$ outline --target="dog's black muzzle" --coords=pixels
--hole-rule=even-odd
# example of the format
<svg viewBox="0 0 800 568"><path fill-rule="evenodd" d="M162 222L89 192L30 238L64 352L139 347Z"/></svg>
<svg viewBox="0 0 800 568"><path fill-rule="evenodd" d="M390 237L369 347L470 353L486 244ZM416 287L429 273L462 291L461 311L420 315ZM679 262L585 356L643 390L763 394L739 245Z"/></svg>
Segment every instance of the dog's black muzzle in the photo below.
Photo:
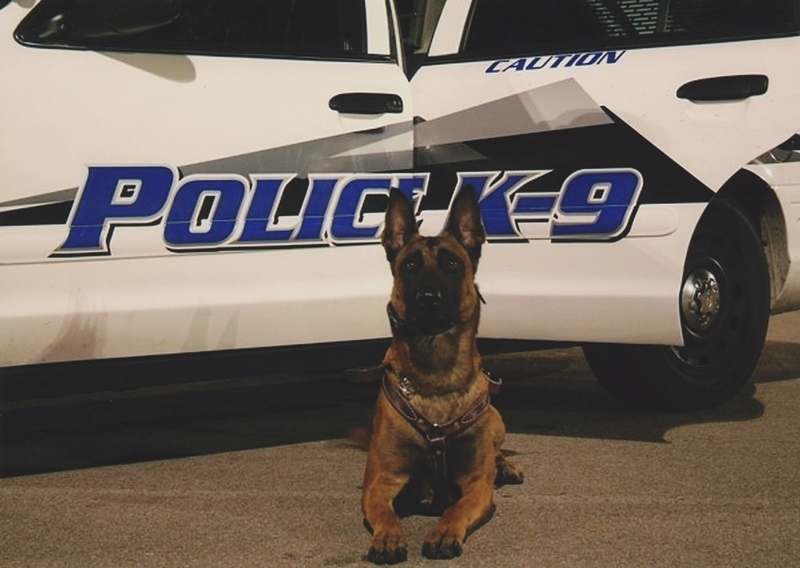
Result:
<svg viewBox="0 0 800 568"><path fill-rule="evenodd" d="M408 337L417 336L421 337L437 335L446 332L455 326L457 322L457 318L445 319L440 319L436 317L414 317L402 318L397 312L393 305L390 302L387 306L387 312L392 330L393 334L400 337Z"/></svg>

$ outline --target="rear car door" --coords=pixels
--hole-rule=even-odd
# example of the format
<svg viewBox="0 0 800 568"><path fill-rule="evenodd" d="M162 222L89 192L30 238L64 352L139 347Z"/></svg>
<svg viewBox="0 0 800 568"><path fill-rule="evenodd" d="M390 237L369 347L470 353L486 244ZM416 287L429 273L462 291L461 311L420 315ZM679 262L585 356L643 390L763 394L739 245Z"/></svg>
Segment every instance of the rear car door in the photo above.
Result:
<svg viewBox="0 0 800 568"><path fill-rule="evenodd" d="M362 263L363 247L329 247L331 243L374 241L381 224L360 209L372 194L388 193L389 179L351 180L355 172L410 171L412 162L411 98L394 25L393 7L382 0L168 0L41 0L35 4L14 2L0 9L0 65L3 69L0 112L0 296L2 365L60 360L234 348L381 335L381 313L387 287L385 276L358 282L343 266ZM361 325L353 302L364 297L374 300L377 323Z"/></svg>
<svg viewBox="0 0 800 568"><path fill-rule="evenodd" d="M419 166L431 172L431 186L447 197L455 186L471 184L479 191L484 222L493 246L482 261L480 280L489 302L481 331L491 337L531 337L556 340L683 345L686 328L679 305L688 245L702 213L713 196L744 166L793 136L800 124L800 68L788 65L784 54L798 52L798 7L793 0L453 0L429 3L410 43L417 128L415 143Z"/></svg>

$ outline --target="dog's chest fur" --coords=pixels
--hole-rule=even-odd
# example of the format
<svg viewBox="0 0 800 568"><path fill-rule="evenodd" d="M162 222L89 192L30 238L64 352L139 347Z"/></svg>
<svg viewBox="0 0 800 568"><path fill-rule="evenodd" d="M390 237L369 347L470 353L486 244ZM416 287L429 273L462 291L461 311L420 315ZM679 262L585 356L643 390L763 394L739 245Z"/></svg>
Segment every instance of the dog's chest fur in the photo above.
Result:
<svg viewBox="0 0 800 568"><path fill-rule="evenodd" d="M419 374L413 377L401 374L390 374L388 379L392 385L400 387L403 391L409 404L434 424L446 424L463 415L475 401L485 396L488 390L487 383L482 378L480 367L475 368L465 365L463 370L467 373L460 375L455 372L445 375L428 376Z"/></svg>

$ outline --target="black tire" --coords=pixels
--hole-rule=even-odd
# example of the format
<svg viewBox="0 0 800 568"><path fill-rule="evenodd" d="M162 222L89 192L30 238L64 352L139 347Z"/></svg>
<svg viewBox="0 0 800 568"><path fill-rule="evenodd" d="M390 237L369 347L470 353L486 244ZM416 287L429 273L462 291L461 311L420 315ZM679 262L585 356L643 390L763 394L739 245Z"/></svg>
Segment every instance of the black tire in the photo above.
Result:
<svg viewBox="0 0 800 568"><path fill-rule="evenodd" d="M708 205L691 240L684 268L683 286L679 295L684 346L586 344L583 350L588 363L600 383L615 397L637 407L668 410L697 410L717 406L734 397L749 381L761 355L769 322L770 292L768 271L761 240L746 215L733 203L718 197Z"/></svg>

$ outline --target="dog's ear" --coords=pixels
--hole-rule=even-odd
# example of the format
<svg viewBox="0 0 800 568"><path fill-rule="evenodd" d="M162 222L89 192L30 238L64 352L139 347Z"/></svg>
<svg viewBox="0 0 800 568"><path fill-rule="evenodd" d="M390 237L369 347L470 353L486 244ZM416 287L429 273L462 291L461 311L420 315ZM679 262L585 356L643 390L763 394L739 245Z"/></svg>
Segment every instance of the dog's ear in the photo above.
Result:
<svg viewBox="0 0 800 568"><path fill-rule="evenodd" d="M456 238L467 251L476 267L481 254L481 247L487 238L482 221L474 186L468 185L461 189L455 197L443 232Z"/></svg>
<svg viewBox="0 0 800 568"><path fill-rule="evenodd" d="M388 262L393 263L398 253L418 231L417 223L411 203L407 197L399 190L395 188L390 188L389 201L386 213L384 229L380 240L386 252Z"/></svg>

